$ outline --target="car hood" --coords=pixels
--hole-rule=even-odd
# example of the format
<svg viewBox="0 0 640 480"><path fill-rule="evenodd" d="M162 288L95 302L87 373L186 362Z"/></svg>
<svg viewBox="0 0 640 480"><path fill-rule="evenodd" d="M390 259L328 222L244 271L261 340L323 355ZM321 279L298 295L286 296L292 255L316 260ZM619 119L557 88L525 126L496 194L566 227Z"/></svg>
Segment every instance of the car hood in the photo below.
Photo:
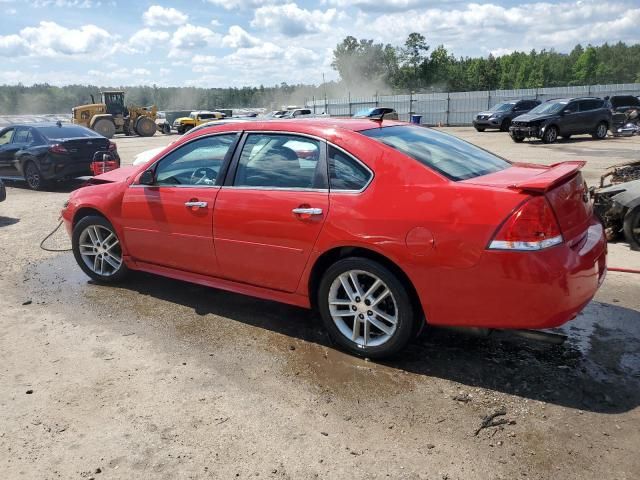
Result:
<svg viewBox="0 0 640 480"><path fill-rule="evenodd" d="M124 181L132 175L139 170L139 167L133 166L124 166L103 174L101 174L91 178L88 183L93 184L112 183Z"/></svg>
<svg viewBox="0 0 640 480"><path fill-rule="evenodd" d="M522 122L532 122L544 120L557 116L553 114L532 114L528 113L526 114L520 115L513 120L513 121Z"/></svg>
<svg viewBox="0 0 640 480"><path fill-rule="evenodd" d="M476 115L486 115L491 116L496 114L500 114L500 115L508 113L509 112L501 112L487 111L484 111L480 112Z"/></svg>
<svg viewBox="0 0 640 480"><path fill-rule="evenodd" d="M193 118L189 117L180 117L176 119L175 118L174 123L177 122L194 121L196 121Z"/></svg>

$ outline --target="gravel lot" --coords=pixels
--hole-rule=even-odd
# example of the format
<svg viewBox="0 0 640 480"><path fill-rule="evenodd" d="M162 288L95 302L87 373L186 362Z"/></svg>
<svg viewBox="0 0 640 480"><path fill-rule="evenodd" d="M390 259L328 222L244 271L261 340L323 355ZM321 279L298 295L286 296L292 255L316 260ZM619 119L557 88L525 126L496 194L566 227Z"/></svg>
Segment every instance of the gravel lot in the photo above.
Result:
<svg viewBox="0 0 640 480"><path fill-rule="evenodd" d="M138 273L117 288L92 284L75 264L71 254L44 252L37 245L55 227L59 211L72 186L53 192L31 192L18 182L8 184L8 199L0 205L0 477L4 479L170 479L185 478L372 479L640 479L640 276L611 272L588 309L564 328L570 339L563 347L529 342L506 335L481 339L443 330L428 331L397 360L379 364L354 358L332 349L315 314L300 309ZM593 185L608 165L640 157L640 137L594 141L584 136L550 146L534 142L516 145L503 133L478 133L469 128L449 128L450 132L513 160L550 163L574 159L586 159L585 177ZM130 163L137 152L168 143L177 136L116 139L124 163ZM640 268L640 254L622 243L611 245L609 265ZM478 430L485 416L502 411L505 423ZM69 244L65 234L59 231L47 245L64 249Z"/></svg>

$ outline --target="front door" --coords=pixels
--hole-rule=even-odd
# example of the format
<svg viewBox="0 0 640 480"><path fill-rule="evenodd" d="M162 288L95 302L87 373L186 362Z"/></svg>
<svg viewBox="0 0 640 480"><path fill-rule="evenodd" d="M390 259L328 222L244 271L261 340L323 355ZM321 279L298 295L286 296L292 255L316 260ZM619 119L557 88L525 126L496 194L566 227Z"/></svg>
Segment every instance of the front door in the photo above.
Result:
<svg viewBox="0 0 640 480"><path fill-rule="evenodd" d="M0 176L16 176L18 173L15 167L15 153L20 149L20 145L11 142L14 135L15 129L11 128L4 131L0 134Z"/></svg>
<svg viewBox="0 0 640 480"><path fill-rule="evenodd" d="M218 195L214 216L214 239L221 276L236 281L288 292L295 291L328 212L329 202L326 182L325 143L318 140L300 135L273 133L248 133L245 138L241 151L236 154L229 176Z"/></svg>
<svg viewBox="0 0 640 480"><path fill-rule="evenodd" d="M135 182L127 190L124 196L122 213L125 245L128 253L134 260L207 275L215 275L218 270L212 235L213 211L220 188L216 183L220 171L231 154L238 135L232 133L199 138L181 146L169 153L152 167L155 179L153 185L142 185Z"/></svg>

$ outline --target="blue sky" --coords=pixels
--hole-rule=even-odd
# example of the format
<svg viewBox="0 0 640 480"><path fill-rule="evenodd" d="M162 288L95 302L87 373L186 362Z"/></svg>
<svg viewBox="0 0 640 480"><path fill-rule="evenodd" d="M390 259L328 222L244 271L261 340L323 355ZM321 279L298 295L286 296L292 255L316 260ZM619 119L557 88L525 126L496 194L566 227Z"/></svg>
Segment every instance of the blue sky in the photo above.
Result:
<svg viewBox="0 0 640 480"><path fill-rule="evenodd" d="M56 0L0 0L0 55L4 67L0 72L0 84L31 83L121 85L146 84L217 87L288 83L321 83L323 72L327 79L336 79L336 73L330 68L332 48L347 35L400 45L411 31L423 33L431 46L443 44L458 56L499 55L516 50L554 48L559 51L568 51L577 43L640 42L640 3L636 0L567 0L556 2L485 2L405 0L323 0L316 2L301 0L194 0L187 1Z"/></svg>

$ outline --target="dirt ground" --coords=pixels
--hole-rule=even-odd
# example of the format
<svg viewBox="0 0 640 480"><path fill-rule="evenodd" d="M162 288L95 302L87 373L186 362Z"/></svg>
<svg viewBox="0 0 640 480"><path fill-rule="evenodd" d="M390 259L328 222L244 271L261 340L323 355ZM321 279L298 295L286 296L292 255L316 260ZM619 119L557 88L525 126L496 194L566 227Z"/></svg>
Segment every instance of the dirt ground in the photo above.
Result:
<svg viewBox="0 0 640 480"><path fill-rule="evenodd" d="M640 479L640 276L611 272L594 300L577 319L563 327L570 340L560 347L520 339L504 334L482 339L444 330L429 330L396 359L381 364L351 357L332 348L316 315L304 310L144 274L136 274L116 288L90 283L69 254L41 251L39 241L56 226L59 211L73 185L53 192L32 192L17 182L8 184L8 197L0 208L0 479L205 479L209 478L334 479ZM640 138L593 141L581 138L548 146L537 143L515 145L502 133L477 133L470 128L452 128L448 131L514 160L550 163L571 159L587 159L586 178L592 185L606 166L640 156ZM130 163L137 152L167 143L176 137L157 136L150 139L122 138L116 140L125 164ZM623 243L610 245L609 265L640 268L640 254ZM479 430L485 416L498 412L504 423ZM65 248L70 243L63 232L56 233L47 246Z"/></svg>

